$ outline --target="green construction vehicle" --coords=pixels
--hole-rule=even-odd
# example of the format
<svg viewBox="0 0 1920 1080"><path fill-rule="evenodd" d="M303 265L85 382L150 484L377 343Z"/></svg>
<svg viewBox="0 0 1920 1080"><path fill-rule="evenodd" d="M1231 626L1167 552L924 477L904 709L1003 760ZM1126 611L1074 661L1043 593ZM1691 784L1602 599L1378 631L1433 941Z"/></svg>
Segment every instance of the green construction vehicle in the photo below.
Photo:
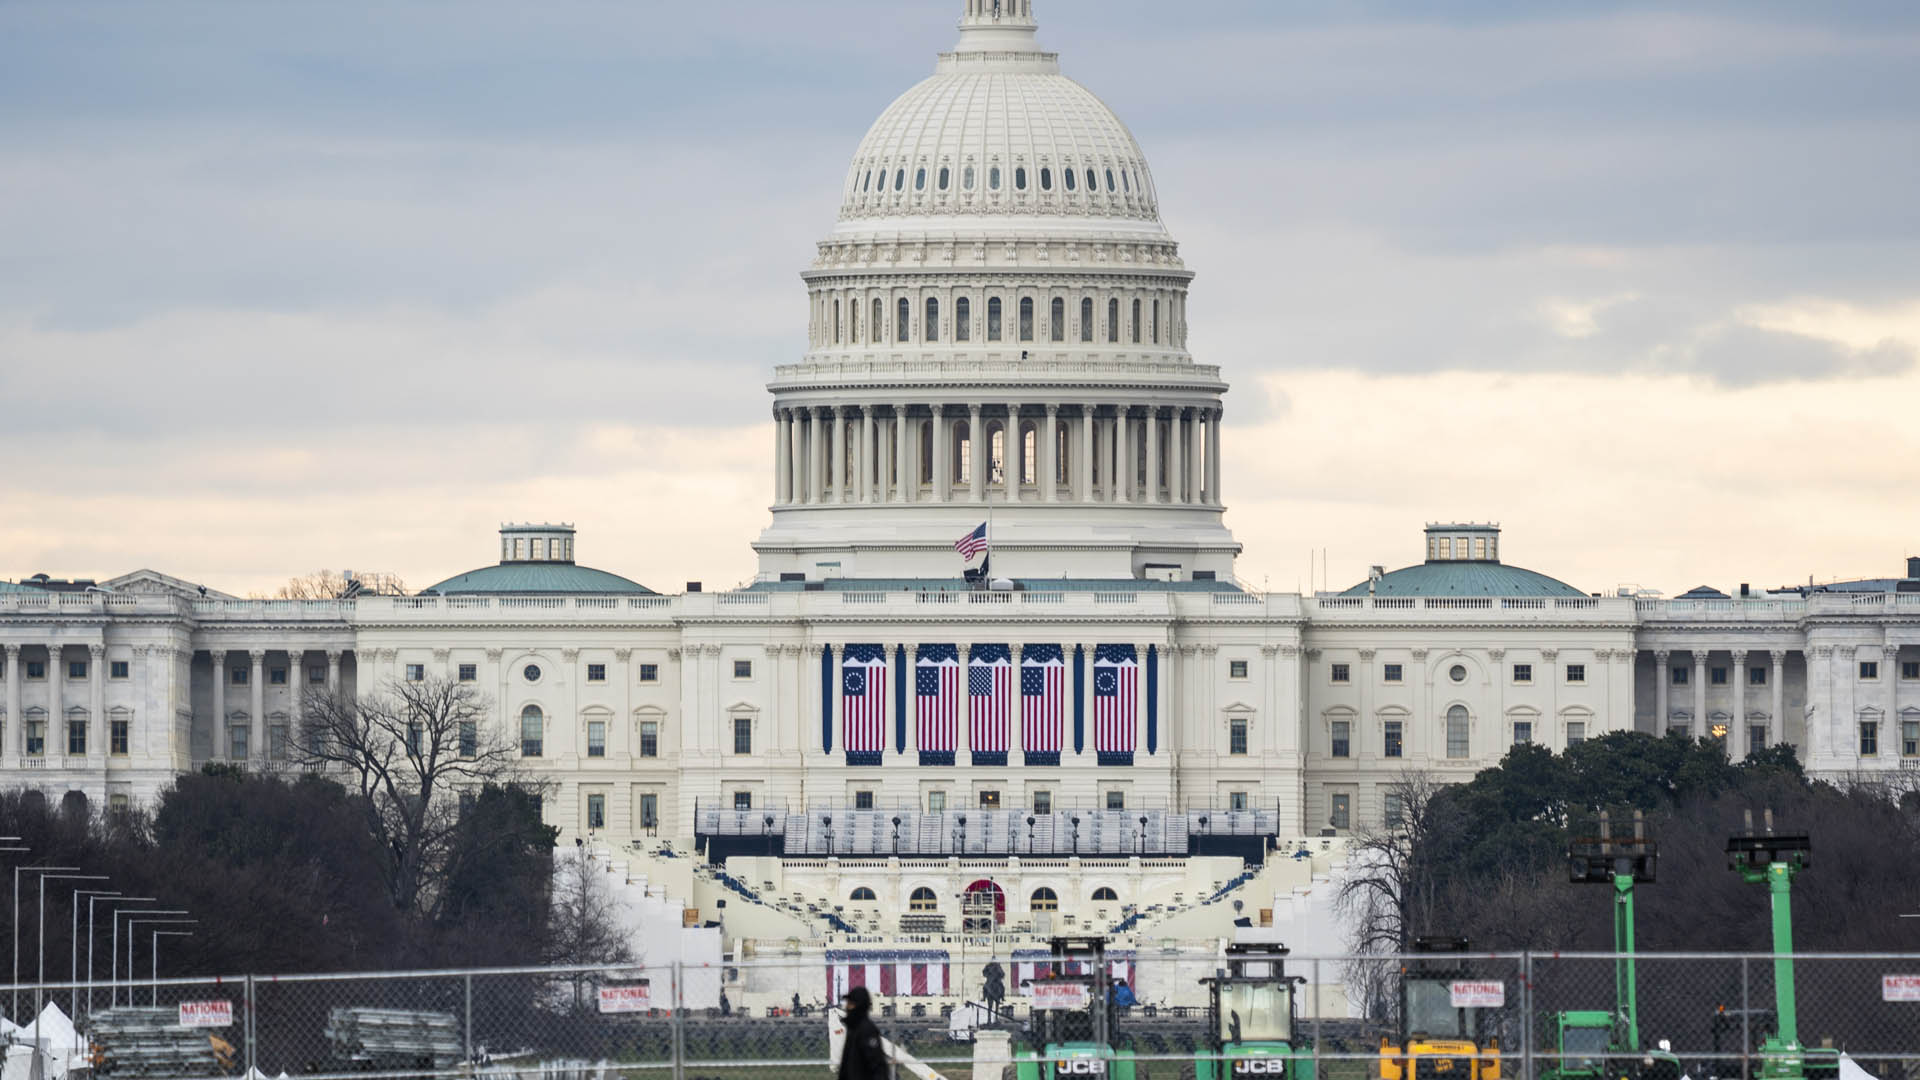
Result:
<svg viewBox="0 0 1920 1080"><path fill-rule="evenodd" d="M1766 884L1771 898L1776 1030L1762 1041L1759 1077L1763 1080L1803 1080L1808 1077L1831 1077L1839 1073L1838 1051L1820 1049L1808 1050L1799 1040L1792 952L1791 887L1793 880L1811 865L1810 839L1805 835L1775 836L1773 829L1773 817L1770 809L1765 812L1765 833L1753 832L1751 811L1746 812L1747 833L1729 839L1726 851L1730 868L1751 884Z"/></svg>
<svg viewBox="0 0 1920 1080"><path fill-rule="evenodd" d="M1539 1072L1542 1080L1678 1080L1683 1071L1676 1056L1663 1050L1643 1050L1639 1031L1634 900L1635 886L1656 881L1657 846L1646 837L1643 813L1635 810L1632 838L1615 837L1608 813L1599 813L1597 837L1578 839L1568 847L1568 864L1571 883L1605 885L1612 889L1615 992L1614 1010L1574 1010L1558 1012L1552 1017L1554 1057Z"/></svg>
<svg viewBox="0 0 1920 1080"><path fill-rule="evenodd" d="M1209 1028L1210 1052L1196 1060L1194 1080L1238 1080L1249 1077L1286 1077L1290 1080L1312 1080L1315 1075L1313 1049L1296 1041L1296 1014L1293 987L1305 979L1284 973L1284 959L1291 950L1277 942L1237 942L1227 947L1224 965L1213 976L1199 980L1210 990Z"/></svg>
<svg viewBox="0 0 1920 1080"><path fill-rule="evenodd" d="M1014 1048L1014 1063L1003 1069L1002 1080L1150 1080L1147 1063L1135 1060L1135 1051L1116 1034L1113 997L1105 991L1106 939L1102 937L1058 937L1050 940L1051 958L1046 971L1025 985L1032 1004L1025 1045ZM1070 966L1080 967L1080 972L1068 974Z"/></svg>

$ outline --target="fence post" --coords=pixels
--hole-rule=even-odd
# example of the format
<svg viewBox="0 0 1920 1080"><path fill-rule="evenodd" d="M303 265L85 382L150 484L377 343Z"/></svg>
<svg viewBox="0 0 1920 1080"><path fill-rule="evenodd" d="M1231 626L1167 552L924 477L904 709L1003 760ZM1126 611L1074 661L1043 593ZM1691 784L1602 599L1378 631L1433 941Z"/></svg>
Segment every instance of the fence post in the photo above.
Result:
<svg viewBox="0 0 1920 1080"><path fill-rule="evenodd" d="M255 976L247 975L245 981L244 991L245 999L245 1037L247 1069L250 1074L257 1069L256 1026L256 1017L257 1001Z"/></svg>
<svg viewBox="0 0 1920 1080"><path fill-rule="evenodd" d="M1321 1004L1324 998L1321 976L1321 959L1317 957L1312 960L1313 1052L1314 1075L1317 1080L1324 1080L1325 1076L1320 1057L1322 1051ZM1216 1065L1216 1071L1223 1071L1224 1059Z"/></svg>
<svg viewBox="0 0 1920 1080"><path fill-rule="evenodd" d="M1750 1027L1751 1014L1750 993L1750 957L1744 953L1741 957L1741 1002L1742 1048L1741 1053L1743 1077L1752 1077Z"/></svg>
<svg viewBox="0 0 1920 1080"><path fill-rule="evenodd" d="M685 1074L684 1025L685 1021L684 964L682 960L676 958L671 969L672 994L671 1052L673 1065L672 1074L674 1080L684 1080Z"/></svg>
<svg viewBox="0 0 1920 1080"><path fill-rule="evenodd" d="M464 976L464 1022L465 1032L464 1036L465 1056L467 1064L467 1075L471 1076L476 1075L473 1035L472 1013L473 1009L473 975L469 973Z"/></svg>
<svg viewBox="0 0 1920 1080"><path fill-rule="evenodd" d="M1522 1009L1522 1050L1523 1064L1521 1080L1532 1080L1535 1073L1534 1048L1533 955L1530 950L1522 953L1521 1003Z"/></svg>

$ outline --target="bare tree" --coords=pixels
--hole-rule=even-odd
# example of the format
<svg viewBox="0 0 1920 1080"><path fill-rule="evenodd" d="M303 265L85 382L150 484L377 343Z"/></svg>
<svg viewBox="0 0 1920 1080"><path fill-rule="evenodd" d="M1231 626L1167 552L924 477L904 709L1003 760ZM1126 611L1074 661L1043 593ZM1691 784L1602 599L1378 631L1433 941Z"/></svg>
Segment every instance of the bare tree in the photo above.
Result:
<svg viewBox="0 0 1920 1080"><path fill-rule="evenodd" d="M621 918L621 907L607 880L611 867L594 860L583 845L576 844L574 854L556 859L549 926L550 962L559 965L626 964L636 960L630 935ZM590 979L577 973L572 979L575 1010L583 1009L583 988Z"/></svg>
<svg viewBox="0 0 1920 1080"><path fill-rule="evenodd" d="M490 783L506 784L517 778L515 747L486 722L490 703L470 685L439 677L415 681L394 681L357 700L316 690L304 698L302 729L295 750L297 762L341 774L362 799L368 827L387 857L383 872L394 907L414 915L429 915L438 899L459 814L459 793Z"/></svg>
<svg viewBox="0 0 1920 1080"><path fill-rule="evenodd" d="M334 599L358 595L406 595L411 591L399 576L388 573L358 573L322 569L312 573L293 578L279 588L268 598L298 600Z"/></svg>
<svg viewBox="0 0 1920 1080"><path fill-rule="evenodd" d="M1432 831L1436 828L1433 799L1445 786L1425 771L1405 771L1384 788L1389 799L1398 799L1399 819L1358 830L1349 849L1349 870L1336 891L1335 906L1352 924L1348 947L1358 957L1388 957L1409 952L1414 933L1425 929L1426 914L1432 911L1436 884L1431 873L1423 872ZM1349 963L1344 978L1357 990L1367 1014L1380 1022L1391 1019L1393 965L1383 960L1358 959Z"/></svg>

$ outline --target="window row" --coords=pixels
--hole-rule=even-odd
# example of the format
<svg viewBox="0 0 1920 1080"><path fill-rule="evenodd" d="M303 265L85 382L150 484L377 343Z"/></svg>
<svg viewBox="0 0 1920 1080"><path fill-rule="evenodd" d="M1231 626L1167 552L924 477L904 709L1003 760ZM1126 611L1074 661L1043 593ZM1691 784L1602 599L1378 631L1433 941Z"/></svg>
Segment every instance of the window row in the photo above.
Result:
<svg viewBox="0 0 1920 1080"><path fill-rule="evenodd" d="M524 758L540 758L545 756L547 719L541 706L529 704L522 709L520 716L520 756ZM659 758L661 742L661 720L645 719L636 724L636 756L643 758ZM585 757L590 758L606 758L607 752L608 718L588 718L585 722ZM732 752L737 755L753 754L753 722L750 716L736 716L731 719ZM472 756L466 749L466 734L462 732L463 756Z"/></svg>
<svg viewBox="0 0 1920 1080"><path fill-rule="evenodd" d="M909 898L909 910L919 912L937 911L939 906L937 894L929 887L922 886L914 889ZM1058 911L1059 895L1053 888L1041 886L1030 895L1030 905L1033 911ZM848 901L854 903L877 902L877 894L871 887L859 886L850 891ZM1117 891L1105 886L1093 889L1088 897L1091 902L1118 902Z"/></svg>
<svg viewBox="0 0 1920 1080"><path fill-rule="evenodd" d="M22 681L40 681L46 679L49 660L21 660ZM67 681L84 681L89 679L92 669L90 660L65 661ZM130 676L130 662L121 660L108 661L108 678L115 680L127 680ZM5 665L0 663L0 682L4 682L6 677Z"/></svg>
<svg viewBox="0 0 1920 1080"><path fill-rule="evenodd" d="M1010 186L1014 192L1030 191L1118 195L1123 198L1146 193L1135 164L1086 166L1071 164L1056 168L1050 162L1031 169L1025 164L1017 164L1006 170L1000 164L990 164L981 169L970 163L957 168L944 164L931 168L924 164L868 166L860 169L856 195L915 192L974 192L984 175L986 192L1000 192Z"/></svg>
<svg viewBox="0 0 1920 1080"><path fill-rule="evenodd" d="M1920 719L1903 719L1898 724L1900 756L1904 758L1920 758ZM1878 757L1880 753L1880 723L1876 721L1861 721L1858 726L1859 735L1858 748L1860 757Z"/></svg>
<svg viewBox="0 0 1920 1080"><path fill-rule="evenodd" d="M1511 664L1510 673L1514 685L1532 685L1535 680L1535 668L1531 662ZM1587 666L1583 663L1570 663L1563 667L1563 682L1570 685L1584 685L1587 681ZM1334 662L1329 665L1329 682L1336 684L1350 684L1353 680L1352 664L1345 662ZM1380 665L1382 683L1397 684L1404 682L1404 666L1399 663L1384 663ZM1462 664L1453 664L1445 671L1449 681L1458 684L1466 682L1471 672ZM1231 661L1229 676L1237 679L1246 677L1246 663L1242 661Z"/></svg>
<svg viewBox="0 0 1920 1080"><path fill-rule="evenodd" d="M604 683L608 681L608 665L598 662L585 664L585 681L589 683ZM660 666L656 663L644 662L636 665L638 681L642 683L657 683L660 678ZM474 663L459 663L456 667L456 680L465 683L477 682L479 678L479 665ZM428 670L424 663L408 663L403 666L406 681L421 682L427 678ZM545 671L536 663L529 663L522 666L520 673L523 680L530 684L538 684L544 677ZM735 679L752 679L752 660L735 660L733 666ZM309 682L320 683L325 682L325 668L314 667L309 672Z"/></svg>
<svg viewBox="0 0 1920 1080"><path fill-rule="evenodd" d="M822 334L816 335L827 343L844 345L896 343L907 344L917 339L926 343L941 343L943 331L951 333L953 343L970 343L980 333L989 344L1007 341L1065 343L1072 337L1084 345L1101 340L1109 344L1174 344L1171 326L1177 303L1170 297L1109 298L1103 306L1090 297L1080 298L1076 322L1069 324L1069 300L1057 296L1045 301L1044 322L1035 297L1020 297L1011 313L1003 297L987 297L982 308L973 296L955 297L951 330L945 331L940 297L927 297L921 302L917 326L914 301L899 296L891 306L892 322L888 324L889 305L882 299L824 299ZM975 322L982 311L984 322Z"/></svg>
<svg viewBox="0 0 1920 1080"><path fill-rule="evenodd" d="M25 713L22 730L24 755L31 758L45 757L48 749L49 726L46 716L36 710ZM86 756L92 745L92 722L89 716L69 714L65 722L65 754L69 756ZM108 719L106 752L111 756L122 757L130 755L131 716L116 715ZM0 746L5 744L7 720L0 715Z"/></svg>
<svg viewBox="0 0 1920 1080"><path fill-rule="evenodd" d="M1445 757L1449 759L1464 759L1471 756L1471 718L1465 706L1455 705L1449 708L1443 722ZM1354 753L1354 721L1350 719L1329 720L1329 756L1338 759L1351 758ZM1407 720L1392 719L1381 721L1381 757L1393 759L1403 758L1405 754ZM1513 745L1535 743L1537 717L1510 718ZM1566 719L1565 724L1567 746L1578 745L1587 739L1588 723L1586 719ZM1236 728L1230 732L1230 754L1246 754L1244 721L1237 719L1231 722Z"/></svg>

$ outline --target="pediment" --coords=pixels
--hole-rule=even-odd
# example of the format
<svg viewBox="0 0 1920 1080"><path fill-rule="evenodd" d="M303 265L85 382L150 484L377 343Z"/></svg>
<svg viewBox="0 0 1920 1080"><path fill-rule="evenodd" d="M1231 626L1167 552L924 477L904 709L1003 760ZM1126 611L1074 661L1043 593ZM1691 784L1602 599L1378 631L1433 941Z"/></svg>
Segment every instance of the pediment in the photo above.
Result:
<svg viewBox="0 0 1920 1080"><path fill-rule="evenodd" d="M142 569L100 583L100 587L118 593L137 595L173 595L188 599L209 599L232 600L238 598L229 594L149 569Z"/></svg>

